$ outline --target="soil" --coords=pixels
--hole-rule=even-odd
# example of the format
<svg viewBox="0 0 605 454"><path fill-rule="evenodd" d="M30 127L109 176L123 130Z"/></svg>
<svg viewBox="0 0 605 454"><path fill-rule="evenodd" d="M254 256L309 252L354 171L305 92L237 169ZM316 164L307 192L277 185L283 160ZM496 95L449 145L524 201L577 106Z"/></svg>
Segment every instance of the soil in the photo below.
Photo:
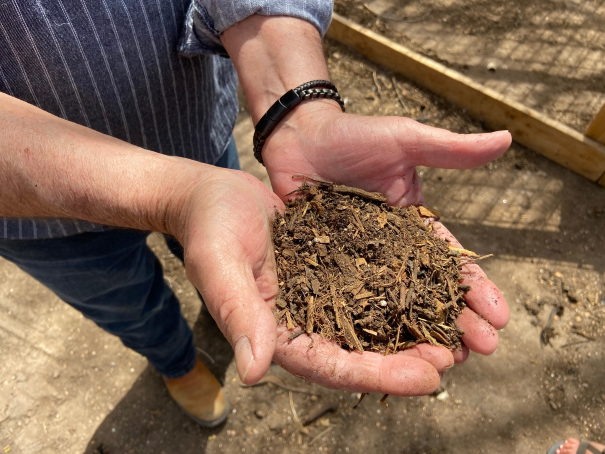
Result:
<svg viewBox="0 0 605 454"><path fill-rule="evenodd" d="M388 409L378 404L380 395L370 395L357 410L352 410L360 395L325 389L307 383L273 366L259 387L240 386L230 347L204 310L180 263L169 253L160 236L152 235L149 243L163 263L167 281L180 299L186 318L193 327L199 355L224 382L233 411L225 425L212 430L203 429L187 419L169 397L160 378L143 359L85 319L13 265L0 260L0 448L7 453L221 453L280 452L365 453L371 450L406 453L497 454L543 452L553 443L569 436L603 441L605 437L605 288L605 188L599 187L514 143L501 159L473 171L419 168L426 203L441 212L441 220L469 250L495 256L480 263L490 278L500 287L511 308L511 323L501 332L499 350L489 358L475 355L446 373L436 394L417 398L390 397ZM348 101L348 112L372 115L407 115L425 123L463 133L484 131L480 124L469 120L464 112L366 60L346 48L327 41L326 48L332 78ZM235 132L244 168L269 183L265 173L252 157L252 124L243 111ZM482 11L492 12L488 2L479 11L470 1L467 18L458 17L464 27L482 27ZM519 58L539 57L548 43L531 40L519 48ZM603 28L568 25L559 27L563 36L591 33L601 37ZM603 2L564 3L592 8L595 17L584 16L587 25L602 20ZM561 4L565 2L507 2L513 10ZM473 35L479 44L473 50L498 42L489 38L489 31ZM593 40L593 50L601 52L603 40ZM583 78L572 77L570 83L582 88ZM417 27L436 17L434 11L425 21L406 26ZM593 93L603 102L603 87ZM587 112L596 102L585 102ZM577 125L587 123L580 114Z"/></svg>
<svg viewBox="0 0 605 454"><path fill-rule="evenodd" d="M387 355L425 342L453 349L460 347L462 332L455 320L465 306L463 294L471 288L460 285L462 263L472 261L471 252L455 248L434 234L433 212L424 207L388 207L381 193L370 193L357 188L314 180L318 184L309 186L305 177L297 193L298 197L287 203L285 214L276 218L273 227L273 241L275 246L279 289L276 306L278 320L283 320L289 329L302 328L292 335L317 333L351 351L373 351Z"/></svg>
<svg viewBox="0 0 605 454"><path fill-rule="evenodd" d="M356 22L470 77L476 81L578 130L583 132L605 102L605 4L600 0L537 0L529 2L502 0L335 0L335 11Z"/></svg>

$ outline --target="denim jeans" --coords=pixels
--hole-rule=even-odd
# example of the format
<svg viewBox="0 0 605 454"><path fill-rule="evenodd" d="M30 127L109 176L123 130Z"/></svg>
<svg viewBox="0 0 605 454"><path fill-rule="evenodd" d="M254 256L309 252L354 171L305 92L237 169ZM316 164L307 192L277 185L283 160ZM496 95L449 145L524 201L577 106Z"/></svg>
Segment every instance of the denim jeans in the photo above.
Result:
<svg viewBox="0 0 605 454"><path fill-rule="evenodd" d="M164 281L162 268L158 260L146 244L147 232L133 230L113 229L105 232L92 232L55 239L31 240L0 240L0 255L13 263L46 286L62 299L106 331L119 337L124 345L145 356L160 373L169 378L181 377L193 369L196 359L192 333L181 313L179 302ZM240 169L235 141L231 138L229 145L216 165L234 169ZM184 249L171 237L167 242L172 252L182 261Z"/></svg>

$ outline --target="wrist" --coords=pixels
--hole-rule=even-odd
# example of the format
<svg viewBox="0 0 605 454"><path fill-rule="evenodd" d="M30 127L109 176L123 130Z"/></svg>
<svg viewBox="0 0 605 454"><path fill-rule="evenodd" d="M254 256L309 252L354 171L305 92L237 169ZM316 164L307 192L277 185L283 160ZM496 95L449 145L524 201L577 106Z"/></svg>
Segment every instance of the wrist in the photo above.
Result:
<svg viewBox="0 0 605 454"><path fill-rule="evenodd" d="M247 100L253 123L256 124L273 103L289 90L311 80L323 79L330 80L323 53L319 32L312 24L304 20L291 17L279 16L270 17L266 16L253 15L229 28L221 35L221 39L237 70L239 78Z"/></svg>
<svg viewBox="0 0 605 454"><path fill-rule="evenodd" d="M245 172L200 164L200 168L195 170L183 185L177 196L171 198L166 210L166 228L183 246L187 250L188 246L219 225L221 229L229 229L234 225L246 225L253 221L245 215L248 210L254 209L265 218L272 220L276 211L283 211L283 204L277 195L269 189L259 180ZM225 217L232 220L225 222Z"/></svg>
<svg viewBox="0 0 605 454"><path fill-rule="evenodd" d="M345 115L336 101L324 99L313 99L304 102L297 106L282 119L268 137L262 149L262 157L268 171L273 170L272 163L276 160L283 162L283 158L290 152L295 151L310 160L315 149L316 142L322 139L325 135L330 133L327 129Z"/></svg>
<svg viewBox="0 0 605 454"><path fill-rule="evenodd" d="M161 195L150 205L147 211L152 217L155 226L154 230L160 231L172 235L183 244L191 228L192 222L199 222L191 219L194 213L198 214L204 211L206 203L216 189L217 183L230 178L230 171L217 167L182 158L169 158L172 162L164 171L156 187L161 191ZM172 189L167 191L167 187Z"/></svg>

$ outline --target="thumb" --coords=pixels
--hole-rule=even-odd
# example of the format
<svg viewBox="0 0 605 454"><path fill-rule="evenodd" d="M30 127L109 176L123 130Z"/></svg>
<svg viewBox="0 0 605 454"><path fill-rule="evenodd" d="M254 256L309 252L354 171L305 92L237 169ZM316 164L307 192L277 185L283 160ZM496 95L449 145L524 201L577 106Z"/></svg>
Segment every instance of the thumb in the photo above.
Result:
<svg viewBox="0 0 605 454"><path fill-rule="evenodd" d="M220 279L214 278L218 285L209 286L201 290L202 294L210 312L221 330L234 349L236 367L241 381L247 385L253 384L262 378L270 366L276 346L276 331L277 327L270 303L261 297L257 284L251 269L242 263L220 271Z"/></svg>
<svg viewBox="0 0 605 454"><path fill-rule="evenodd" d="M491 133L475 134L459 134L414 122L406 121L399 130L398 139L400 148L405 151L408 158L414 166L421 165L438 168L465 169L481 166L501 156L511 145L512 137L508 131L500 131Z"/></svg>

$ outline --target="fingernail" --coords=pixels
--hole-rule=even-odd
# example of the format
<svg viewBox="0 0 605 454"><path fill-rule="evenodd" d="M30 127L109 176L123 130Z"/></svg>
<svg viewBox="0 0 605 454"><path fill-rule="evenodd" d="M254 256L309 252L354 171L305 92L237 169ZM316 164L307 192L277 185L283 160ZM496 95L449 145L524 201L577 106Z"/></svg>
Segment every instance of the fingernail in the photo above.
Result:
<svg viewBox="0 0 605 454"><path fill-rule="evenodd" d="M236 365L240 379L244 383L251 367L254 361L254 358L250 342L247 336L241 336L236 342L234 349L236 360Z"/></svg>

